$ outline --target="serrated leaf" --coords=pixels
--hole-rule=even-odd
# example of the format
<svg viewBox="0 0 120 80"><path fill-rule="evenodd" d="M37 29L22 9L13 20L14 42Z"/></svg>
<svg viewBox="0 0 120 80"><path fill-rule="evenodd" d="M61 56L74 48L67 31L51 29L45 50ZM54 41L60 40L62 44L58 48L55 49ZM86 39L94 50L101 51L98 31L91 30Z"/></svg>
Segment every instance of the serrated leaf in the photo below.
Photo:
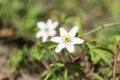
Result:
<svg viewBox="0 0 120 80"><path fill-rule="evenodd" d="M91 59L93 62L95 64L102 59L105 63L107 63L111 68L112 66L110 60L109 56L110 58L110 53L113 53L113 51L112 51L104 44L100 42L96 41L89 41L91 42L86 42L86 46L88 50L88 52L91 57Z"/></svg>
<svg viewBox="0 0 120 80"><path fill-rule="evenodd" d="M91 49L95 47L89 43L86 43L86 44L90 50Z"/></svg>
<svg viewBox="0 0 120 80"><path fill-rule="evenodd" d="M112 65L110 61L110 57L109 59L110 55L107 51L106 51L99 49L95 48L97 49L92 50L94 51L94 55L95 53L98 57L99 55L101 59L111 67L112 67Z"/></svg>
<svg viewBox="0 0 120 80"><path fill-rule="evenodd" d="M96 64L101 58L97 55L95 54L93 50L90 51L91 59L93 62L93 64Z"/></svg>

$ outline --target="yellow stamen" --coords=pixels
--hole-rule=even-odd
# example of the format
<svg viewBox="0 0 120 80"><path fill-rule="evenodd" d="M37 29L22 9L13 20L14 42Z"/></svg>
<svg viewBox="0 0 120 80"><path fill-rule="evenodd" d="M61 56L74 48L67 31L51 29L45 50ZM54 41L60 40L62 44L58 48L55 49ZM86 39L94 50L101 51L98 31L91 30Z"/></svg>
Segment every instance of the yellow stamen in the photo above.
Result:
<svg viewBox="0 0 120 80"><path fill-rule="evenodd" d="M62 35L62 40L65 42L70 42L70 39L71 41L70 35L64 35L63 37Z"/></svg>
<svg viewBox="0 0 120 80"><path fill-rule="evenodd" d="M48 32L49 30L49 28L47 27L45 27L45 31Z"/></svg>

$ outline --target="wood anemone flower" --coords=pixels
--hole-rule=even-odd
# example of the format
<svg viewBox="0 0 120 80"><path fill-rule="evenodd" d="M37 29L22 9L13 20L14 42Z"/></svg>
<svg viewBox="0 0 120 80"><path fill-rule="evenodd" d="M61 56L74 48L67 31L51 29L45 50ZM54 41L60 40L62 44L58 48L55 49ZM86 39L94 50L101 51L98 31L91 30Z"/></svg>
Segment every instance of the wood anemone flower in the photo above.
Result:
<svg viewBox="0 0 120 80"><path fill-rule="evenodd" d="M58 26L58 22L57 21L53 22L52 21L51 19L48 19L46 23L41 21L37 23L37 27L40 29L36 34L36 38L38 38L42 37L42 42L46 42L49 36L55 36L56 34L55 28Z"/></svg>
<svg viewBox="0 0 120 80"><path fill-rule="evenodd" d="M75 25L68 33L64 28L60 28L60 37L53 37L52 36L51 41L58 43L59 43L55 50L56 53L57 51L57 53L61 51L63 48L67 48L68 52L72 53L73 51L74 53L74 44L80 44L84 43L84 40L76 37L75 36L78 29L77 25L76 27Z"/></svg>

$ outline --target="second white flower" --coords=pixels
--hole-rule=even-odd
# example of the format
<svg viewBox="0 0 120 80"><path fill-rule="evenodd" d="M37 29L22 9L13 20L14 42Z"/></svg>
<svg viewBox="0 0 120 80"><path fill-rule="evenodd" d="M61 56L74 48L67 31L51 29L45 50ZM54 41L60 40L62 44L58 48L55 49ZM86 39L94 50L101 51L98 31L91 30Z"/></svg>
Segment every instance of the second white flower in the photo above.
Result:
<svg viewBox="0 0 120 80"><path fill-rule="evenodd" d="M40 29L36 34L36 38L38 38L42 37L42 42L46 42L49 36L55 36L56 32L55 29L58 25L58 22L57 21L53 22L52 21L51 19L48 19L47 23L41 21L37 23L37 27Z"/></svg>

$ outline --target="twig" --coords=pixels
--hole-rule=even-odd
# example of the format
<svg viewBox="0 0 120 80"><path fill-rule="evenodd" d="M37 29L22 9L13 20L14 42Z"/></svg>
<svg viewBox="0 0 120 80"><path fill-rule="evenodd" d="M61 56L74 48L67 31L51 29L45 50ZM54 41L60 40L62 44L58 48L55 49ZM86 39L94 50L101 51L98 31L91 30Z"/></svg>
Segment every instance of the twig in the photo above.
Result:
<svg viewBox="0 0 120 80"><path fill-rule="evenodd" d="M116 44L114 55L114 60L113 73L113 80L117 79L116 78L116 72L117 62L118 54L120 54L120 47L119 43L117 39L115 39L115 46Z"/></svg>
<svg viewBox="0 0 120 80"><path fill-rule="evenodd" d="M116 25L120 25L120 22L117 22L113 23L105 24L94 29L89 32L82 35L79 37L83 37L91 35L91 34L104 28L110 27Z"/></svg>
<svg viewBox="0 0 120 80"><path fill-rule="evenodd" d="M50 70L50 67L46 60L43 58L42 61L43 66L48 70Z"/></svg>

